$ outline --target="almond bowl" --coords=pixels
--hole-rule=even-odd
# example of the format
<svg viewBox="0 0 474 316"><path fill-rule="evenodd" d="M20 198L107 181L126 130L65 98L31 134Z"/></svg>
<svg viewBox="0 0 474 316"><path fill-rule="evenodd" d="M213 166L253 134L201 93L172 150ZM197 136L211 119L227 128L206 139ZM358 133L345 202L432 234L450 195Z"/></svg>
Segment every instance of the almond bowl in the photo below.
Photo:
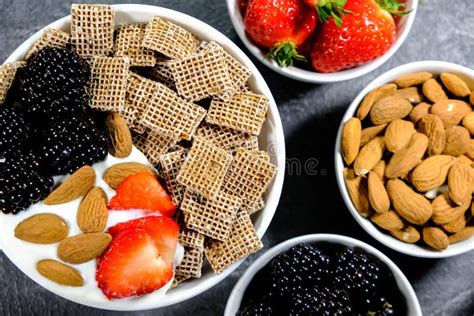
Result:
<svg viewBox="0 0 474 316"><path fill-rule="evenodd" d="M285 148L283 130L278 110L269 88L260 73L250 60L234 43L221 33L207 24L190 16L176 11L155 6L128 4L114 5L116 24L133 23L145 23L155 16L160 16L180 25L195 34L203 40L213 40L220 44L232 55L252 71L252 75L249 81L249 85L254 91L266 95L271 103L259 140L260 148L265 148L270 154L272 162L278 167L278 171L265 196L266 207L252 218L256 230L260 238L264 235L275 213L282 189L285 166ZM120 311L143 310L164 307L184 301L202 293L209 289L227 277L241 264L243 260L238 261L220 274L214 274L209 267L204 271L201 278L184 283L157 299L145 296L136 298L108 301L103 297L99 297L95 292L84 289L60 286L42 277L35 269L35 253L23 253L21 243L11 243L6 241L14 239L13 233L16 223L31 215L27 211L15 216L9 215L1 215L0 226L0 248L9 259L23 272L34 281L48 290L60 296L77 303L97 308ZM6 62L22 60L28 51L44 31L40 30L25 41L10 55ZM70 26L70 16L66 16L45 27L61 29L69 32ZM95 279L86 280L86 285L97 286ZM54 257L55 253L48 253L42 255ZM67 214L63 213L66 219Z"/></svg>
<svg viewBox="0 0 474 316"><path fill-rule="evenodd" d="M352 202L345 184L343 172L345 166L341 151L341 147L342 129L345 122L354 116L360 103L367 93L373 89L391 81L400 76L412 73L425 71L435 74L439 74L443 72L448 72L456 74L463 78L473 90L474 86L474 72L473 70L463 66L441 61L421 61L407 64L392 69L373 80L351 103L343 117L337 135L335 149L335 164L337 181L344 201L351 214L367 233L386 246L407 255L425 258L443 258L458 255L470 251L474 249L474 237L457 243L452 244L446 249L442 251L438 251L416 244L411 244L405 243L393 237L388 233L381 230L368 219L359 214Z"/></svg>
<svg viewBox="0 0 474 316"><path fill-rule="evenodd" d="M260 61L266 66L278 73L282 75L299 81L319 84L324 83L339 82L359 77L364 75L374 70L380 66L393 56L405 40L410 31L416 15L418 4L418 0L410 0L406 1L406 10L413 10L410 14L402 16L397 23L397 37L391 48L383 55L374 60L360 66L353 68L332 73L321 73L296 67L291 67L283 68L279 67L275 61L267 59L263 50L252 42L246 33L242 14L240 13L238 0L227 0L228 13L237 34L249 51Z"/></svg>

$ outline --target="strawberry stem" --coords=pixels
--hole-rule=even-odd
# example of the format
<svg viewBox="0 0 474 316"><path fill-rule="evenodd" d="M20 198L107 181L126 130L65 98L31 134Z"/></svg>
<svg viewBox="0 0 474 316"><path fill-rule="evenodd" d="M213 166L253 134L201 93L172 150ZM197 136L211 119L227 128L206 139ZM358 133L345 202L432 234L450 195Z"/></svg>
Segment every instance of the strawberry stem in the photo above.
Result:
<svg viewBox="0 0 474 316"><path fill-rule="evenodd" d="M331 16L334 20L334 22L339 28L342 24L342 19L344 14L349 14L351 12L343 8L347 1L348 0L320 0L316 7L318 14L319 18L323 23L327 23Z"/></svg>
<svg viewBox="0 0 474 316"><path fill-rule="evenodd" d="M265 58L274 59L280 67L288 67L293 65L293 60L302 61L306 61L306 58L298 53L296 47L295 43L291 41L282 42L277 44L272 48L270 50L265 56Z"/></svg>
<svg viewBox="0 0 474 316"><path fill-rule="evenodd" d="M377 0L377 4L383 9L394 15L404 15L408 14L413 10L403 11L406 6L406 5L396 0Z"/></svg>

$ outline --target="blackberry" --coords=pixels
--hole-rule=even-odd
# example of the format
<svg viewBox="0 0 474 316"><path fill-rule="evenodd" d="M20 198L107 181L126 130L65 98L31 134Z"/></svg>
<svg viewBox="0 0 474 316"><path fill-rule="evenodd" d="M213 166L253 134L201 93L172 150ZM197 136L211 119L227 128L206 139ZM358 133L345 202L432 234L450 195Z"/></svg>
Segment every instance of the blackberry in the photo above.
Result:
<svg viewBox="0 0 474 316"><path fill-rule="evenodd" d="M273 310L269 303L265 301L259 301L261 302L256 302L251 304L247 306L241 311L237 312L239 316L264 316L271 315L273 314Z"/></svg>
<svg viewBox="0 0 474 316"><path fill-rule="evenodd" d="M0 157L4 157L9 151L14 151L22 148L27 141L29 132L29 128L25 121L23 117L23 113L19 109L12 106L3 105L5 106L0 107Z"/></svg>
<svg viewBox="0 0 474 316"><path fill-rule="evenodd" d="M395 311L393 305L389 302L387 298L383 296L379 296L379 297L374 298L372 306L368 308L368 309L366 313L367 315L380 316L386 316L395 315Z"/></svg>
<svg viewBox="0 0 474 316"><path fill-rule="evenodd" d="M42 175L38 170L39 165L34 155L30 152L23 153L21 152L14 152L0 159L0 211L6 214L11 213L15 214L27 208L32 204L44 199L50 192L53 184L53 178Z"/></svg>
<svg viewBox="0 0 474 316"><path fill-rule="evenodd" d="M289 315L294 315L350 315L352 311L352 308L349 296L345 291L330 287L326 287L317 287L305 288L291 295Z"/></svg>
<svg viewBox="0 0 474 316"><path fill-rule="evenodd" d="M318 282L325 282L330 273L330 258L319 250L307 244L299 244L272 260L271 264L272 272L272 289L279 295L284 296L305 287L307 285L311 286Z"/></svg>
<svg viewBox="0 0 474 316"><path fill-rule="evenodd" d="M73 117L61 119L51 123L49 127L43 131L39 141L40 143L37 149L41 169L48 175L55 175L71 173L84 165L91 165L96 162L103 160L107 156L108 150L108 145L107 140L103 132L98 129L93 119L86 116L77 116Z"/></svg>
<svg viewBox="0 0 474 316"><path fill-rule="evenodd" d="M78 55L73 51L63 48L44 48L30 61L21 76L20 101L25 107L28 115L33 121L38 121L38 115L43 119L54 119L71 115L82 111L87 101L85 87L90 77L90 69L87 63Z"/></svg>

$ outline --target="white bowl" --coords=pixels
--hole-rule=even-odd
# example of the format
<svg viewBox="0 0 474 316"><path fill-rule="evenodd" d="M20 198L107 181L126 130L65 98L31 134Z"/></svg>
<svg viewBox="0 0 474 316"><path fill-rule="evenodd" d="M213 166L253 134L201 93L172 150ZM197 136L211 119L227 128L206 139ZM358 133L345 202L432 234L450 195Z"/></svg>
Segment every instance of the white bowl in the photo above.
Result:
<svg viewBox="0 0 474 316"><path fill-rule="evenodd" d="M265 197L266 207L252 218L258 234L261 238L266 231L272 219L279 201L283 183L285 164L285 147L283 130L278 110L273 97L265 81L257 69L247 56L230 40L223 34L207 24L188 15L172 10L154 6L127 4L113 6L116 12L115 24L134 23L146 23L154 16L160 16L180 25L194 33L203 40L213 40L219 43L232 55L252 71L252 76L249 82L250 86L254 91L266 95L270 101L269 111L259 139L260 147L269 151L272 162L277 165L278 171ZM218 275L213 274L210 270L204 271L202 277L182 284L174 290L170 291L160 300L155 301L135 299L129 300L115 300L102 303L91 302L88 298L70 292L66 293L56 289L53 283L38 274L35 269L35 263L27 262L16 262L15 257L15 249L2 241L5 232L0 233L0 246L7 257L22 271L38 284L58 295L77 303L103 309L116 310L141 310L157 308L166 306L184 301L204 292L224 279L241 264L243 260L232 265L222 273ZM6 62L11 62L23 59L29 49L41 35L42 29L17 48L9 57ZM70 27L70 15L46 26L69 31Z"/></svg>
<svg viewBox="0 0 474 316"><path fill-rule="evenodd" d="M402 75L422 71L426 71L438 74L444 72L450 72L455 73L463 77L469 84L471 88L474 88L474 70L458 65L446 62L436 61L421 61L407 64L394 68L378 77L374 80L363 90L359 94L352 102L346 111L339 128L336 140L335 153L335 160L336 174L338 185L345 203L351 213L359 224L373 237L386 246L405 254L417 257L428 258L444 258L464 253L474 249L474 237L464 241L450 245L448 248L442 251L438 251L415 244L411 244L405 243L393 237L389 234L379 229L369 220L360 215L353 205L344 182L343 171L345 165L343 159L341 152L341 146L342 128L345 122L355 115L357 109L364 96L371 90L391 81L396 78Z"/></svg>
<svg viewBox="0 0 474 316"><path fill-rule="evenodd" d="M338 82L347 80L362 76L374 70L390 59L404 42L413 24L417 10L418 4L418 0L407 0L407 10L413 10L410 14L401 16L397 24L397 37L391 48L383 55L372 61L357 67L332 73L319 73L314 70L307 70L296 67L281 68L275 61L265 58L261 48L255 45L248 37L245 31L243 19L238 6L238 0L227 0L227 6L229 15L235 30L242 41L251 53L265 65L280 74L293 79L305 82L316 83L325 83Z"/></svg>
<svg viewBox="0 0 474 316"><path fill-rule="evenodd" d="M312 234L293 238L277 245L270 249L257 259L245 272L234 287L228 300L225 311L225 316L234 316L238 311L246 289L256 274L268 263L276 256L294 246L301 243L309 243L326 242L338 244L350 247L358 247L373 255L386 264L394 276L398 287L406 299L407 309L407 316L422 315L420 306L414 290L405 276L395 263L377 249L363 242L346 236L331 234Z"/></svg>

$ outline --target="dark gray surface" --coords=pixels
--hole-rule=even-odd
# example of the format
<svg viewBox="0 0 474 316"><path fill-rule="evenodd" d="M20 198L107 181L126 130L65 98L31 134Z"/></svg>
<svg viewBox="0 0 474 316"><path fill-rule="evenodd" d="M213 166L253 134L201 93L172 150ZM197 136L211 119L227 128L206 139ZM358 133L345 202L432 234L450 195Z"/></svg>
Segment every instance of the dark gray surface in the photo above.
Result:
<svg viewBox="0 0 474 316"><path fill-rule="evenodd" d="M363 87L378 75L398 65L419 60L440 60L453 62L474 68L474 2L470 0L425 0L420 8L410 35L395 56L379 69L361 78L341 83L325 85L314 85L301 83L284 78L269 70L253 59L267 81L278 104L285 131L288 157L304 160L311 158L318 160L318 175L287 175L279 207L264 240L266 248L292 237L312 233L335 233L351 236L372 244L393 259L406 274L415 289L425 315L474 315L474 252L442 260L422 260L398 254L381 245L365 233L352 218L343 203L335 181L333 161L334 141L338 124L347 106ZM77 315L83 314L97 315L105 312L75 304L52 294L37 285L20 272L4 255L0 254L0 315L66 314ZM65 1L0 0L0 61L4 61L14 49L32 34L45 25L69 13L70 3ZM253 255L227 279L207 292L193 299L166 309L137 313L142 315L222 315L230 291L244 270L258 255ZM142 2L179 10L205 21L225 34L243 48L228 19L225 0L173 1L135 1L134 3Z"/></svg>

